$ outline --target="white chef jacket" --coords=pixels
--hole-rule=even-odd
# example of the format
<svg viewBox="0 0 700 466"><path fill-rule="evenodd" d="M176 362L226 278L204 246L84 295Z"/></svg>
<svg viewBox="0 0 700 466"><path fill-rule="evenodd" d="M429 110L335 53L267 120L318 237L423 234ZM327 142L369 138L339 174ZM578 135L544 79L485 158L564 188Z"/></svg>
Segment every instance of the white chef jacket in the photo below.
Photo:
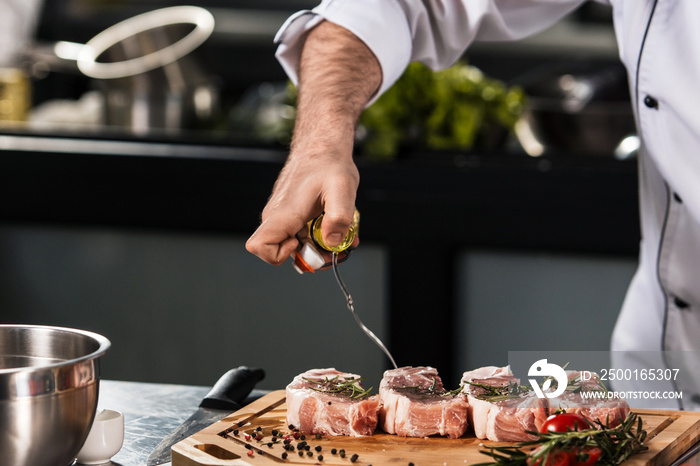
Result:
<svg viewBox="0 0 700 466"><path fill-rule="evenodd" d="M613 366L642 369L661 368L679 369L675 380L650 383L638 377L615 383L615 390L634 390L640 398L628 397L632 406L700 410L700 290L700 27L700 0L599 0L611 4L620 57L628 71L632 101L642 144L639 155L640 201L642 237L639 266L630 286L613 334ZM451 66L474 40L515 40L543 30L582 4L584 0L325 0L313 10L299 12L288 20L277 35L278 46L277 57L293 82L297 82L296 70L304 33L324 19L340 25L353 32L373 51L381 66L383 79L378 96L396 81L410 62L419 61L435 69ZM683 400L641 398L643 390L682 391Z"/></svg>

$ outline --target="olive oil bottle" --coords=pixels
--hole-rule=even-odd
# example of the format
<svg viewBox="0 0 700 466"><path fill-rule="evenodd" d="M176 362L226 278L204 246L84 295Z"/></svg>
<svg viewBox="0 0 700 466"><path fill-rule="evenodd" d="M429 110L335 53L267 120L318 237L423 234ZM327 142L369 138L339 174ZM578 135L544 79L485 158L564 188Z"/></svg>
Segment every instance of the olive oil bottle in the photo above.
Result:
<svg viewBox="0 0 700 466"><path fill-rule="evenodd" d="M300 273L313 273L318 269L328 265L318 250L322 250L334 253L336 255L341 252L346 251L352 244L355 238L359 233L360 212L356 209L353 216L353 220L345 236L339 245L332 247L328 246L324 241L322 237L321 225L324 213L307 223L309 237L302 242L302 247L294 253L294 268Z"/></svg>
<svg viewBox="0 0 700 466"><path fill-rule="evenodd" d="M355 209L352 222L344 239L335 247L328 246L324 241L322 235L321 226L324 214L322 214L313 220L309 222L309 233L315 244L315 245L324 250L337 253L348 249L352 244L355 238L359 233L359 229L360 215L359 210Z"/></svg>

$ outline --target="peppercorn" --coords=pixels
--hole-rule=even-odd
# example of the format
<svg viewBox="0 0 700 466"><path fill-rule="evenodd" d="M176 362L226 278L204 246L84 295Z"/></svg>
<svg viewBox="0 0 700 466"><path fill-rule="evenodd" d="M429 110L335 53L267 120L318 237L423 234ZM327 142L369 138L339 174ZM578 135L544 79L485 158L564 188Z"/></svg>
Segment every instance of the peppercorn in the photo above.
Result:
<svg viewBox="0 0 700 466"><path fill-rule="evenodd" d="M337 455L337 450L338 449L334 448L331 450L331 454L335 455L336 453Z"/></svg>
<svg viewBox="0 0 700 466"><path fill-rule="evenodd" d="M306 451L309 451L311 447L309 446L311 445L305 445L304 448Z"/></svg>
<svg viewBox="0 0 700 466"><path fill-rule="evenodd" d="M312 457L313 455L314 454L310 451L307 451L307 455L308 457Z"/></svg>
<svg viewBox="0 0 700 466"><path fill-rule="evenodd" d="M237 436L238 434L239 436L239 431L238 429L234 429L233 432L233 434Z"/></svg>
<svg viewBox="0 0 700 466"><path fill-rule="evenodd" d="M299 451L298 454L300 457L304 455L304 451Z"/></svg>
<svg viewBox="0 0 700 466"><path fill-rule="evenodd" d="M316 439L322 439L322 434L318 433L315 436Z"/></svg>
<svg viewBox="0 0 700 466"><path fill-rule="evenodd" d="M252 450L252 445L251 445L247 443L245 444L245 448L250 450L251 448Z"/></svg>
<svg viewBox="0 0 700 466"><path fill-rule="evenodd" d="M255 429L259 432L263 429L261 428L263 427L259 426Z"/></svg>
<svg viewBox="0 0 700 466"><path fill-rule="evenodd" d="M318 455L317 459L319 460L317 461L323 461L323 455Z"/></svg>
<svg viewBox="0 0 700 466"><path fill-rule="evenodd" d="M271 432L272 436L277 436L278 432L276 429L273 429Z"/></svg>
<svg viewBox="0 0 700 466"><path fill-rule="evenodd" d="M319 445L318 444L315 448L316 453L317 452L320 452L322 449L323 448Z"/></svg>
<svg viewBox="0 0 700 466"><path fill-rule="evenodd" d="M300 436L301 440L305 440L306 439L305 435L301 434L303 435Z"/></svg>
<svg viewBox="0 0 700 466"><path fill-rule="evenodd" d="M342 448L339 452L340 457L343 458L345 457L345 450L343 449Z"/></svg>
<svg viewBox="0 0 700 466"><path fill-rule="evenodd" d="M350 457L350 461L354 463L355 462L356 462L359 457L359 455L357 454L353 454L351 458Z"/></svg>
<svg viewBox="0 0 700 466"><path fill-rule="evenodd" d="M287 459L288 455L287 452L283 452L281 456L283 460L284 459Z"/></svg>

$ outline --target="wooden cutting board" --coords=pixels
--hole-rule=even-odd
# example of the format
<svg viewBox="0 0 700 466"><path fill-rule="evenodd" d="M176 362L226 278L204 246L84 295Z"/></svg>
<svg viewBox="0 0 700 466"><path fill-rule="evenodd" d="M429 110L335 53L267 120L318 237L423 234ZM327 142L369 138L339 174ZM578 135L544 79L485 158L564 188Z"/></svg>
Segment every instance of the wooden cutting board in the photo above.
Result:
<svg viewBox="0 0 700 466"><path fill-rule="evenodd" d="M437 438L407 438L381 433L368 437L359 438L353 437L307 436L306 441L311 447L312 456L299 456L297 451L289 452L286 459L281 458L284 451L282 441L268 445L272 438L272 430L291 433L286 424L285 392L281 390L272 392L253 403L182 441L172 447L172 466L277 465L285 464L356 465L387 465L408 466L411 462L416 466L436 465L443 466L468 465L490 461L490 457L480 453L481 445L498 445L494 442L478 440L470 433L459 439ZM700 412L654 410L636 410L642 419L647 435L648 450L634 456L623 464L627 466L668 466L700 440ZM263 437L260 441L253 439L246 440L245 435L256 434L258 426ZM345 457L331 453L332 449L345 450ZM253 455L249 457L247 445L252 446ZM354 454L358 455L355 463L350 460ZM314 450L316 446L321 447L320 453Z"/></svg>

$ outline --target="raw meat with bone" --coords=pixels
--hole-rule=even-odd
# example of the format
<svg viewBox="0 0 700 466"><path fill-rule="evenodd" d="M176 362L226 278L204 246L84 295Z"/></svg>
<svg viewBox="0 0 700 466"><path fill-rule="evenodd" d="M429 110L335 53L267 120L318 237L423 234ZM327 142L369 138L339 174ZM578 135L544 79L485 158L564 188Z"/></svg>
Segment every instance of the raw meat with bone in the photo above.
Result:
<svg viewBox="0 0 700 466"><path fill-rule="evenodd" d="M464 434L468 425L467 416L468 406L465 396L460 393L456 394L445 390L436 370L430 367L403 367L386 371L380 384L379 393L382 405L380 409L380 426L385 432L405 437L426 437L437 435L458 438Z"/></svg>
<svg viewBox="0 0 700 466"><path fill-rule="evenodd" d="M469 404L469 421L475 432L477 438L498 441L519 441L531 440L536 437L525 430L538 431L548 416L546 399L539 399L531 392L522 390L519 384L519 379L515 378L508 367L488 366L464 373L461 382L464 391L467 395Z"/></svg>
<svg viewBox="0 0 700 466"><path fill-rule="evenodd" d="M469 401L469 420L478 438L499 441L522 441L536 438L524 431L539 431L548 416L560 410L579 413L591 421L593 426L600 427L594 421L598 420L613 427L626 418L630 411L629 405L623 400L615 399L585 398L581 392L603 391L604 387L600 384L597 374L592 373L591 380L583 380L579 371L567 371L568 382L566 391L557 398L539 398L525 386L519 386L519 379L515 378L508 367L489 366L463 373L462 382ZM554 391L553 386L547 391Z"/></svg>
<svg viewBox="0 0 700 466"><path fill-rule="evenodd" d="M296 427L303 433L335 435L362 436L372 435L377 427L379 404L379 395L368 396L361 384L361 376L343 372L330 368L310 370L295 377L293 381L286 387L287 423Z"/></svg>

